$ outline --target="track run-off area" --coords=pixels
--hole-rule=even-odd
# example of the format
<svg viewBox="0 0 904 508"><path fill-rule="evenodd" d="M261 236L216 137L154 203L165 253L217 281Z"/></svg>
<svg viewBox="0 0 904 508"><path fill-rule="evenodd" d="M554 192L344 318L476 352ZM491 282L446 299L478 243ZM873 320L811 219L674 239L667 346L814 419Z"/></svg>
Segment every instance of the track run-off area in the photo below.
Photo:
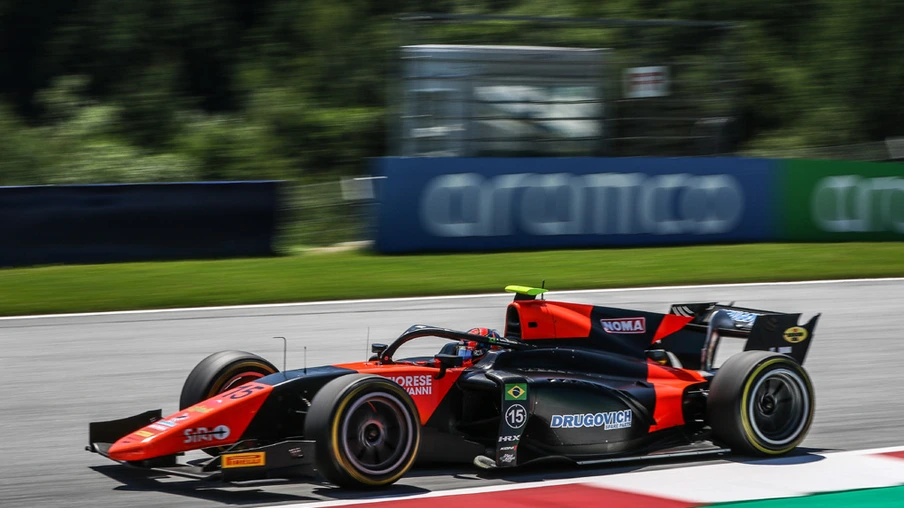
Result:
<svg viewBox="0 0 904 508"><path fill-rule="evenodd" d="M236 348L260 354L281 368L283 359L282 335L288 339L288 368L366 359L369 342L389 342L412 324L428 324L458 329L480 326L502 329L505 306L513 296L501 294L347 301L213 308L0 318L0 374L5 392L0 401L0 435L4 436L0 461L0 506L47 507L73 506L118 507L184 506L188 507L341 504L377 496L441 496L446 490L473 489L514 492L542 480L547 487L585 485L637 492L637 483L677 476L701 492L717 492L721 484L741 485L754 477L758 462L733 458L623 464L616 467L522 470L501 475L470 468L414 470L395 486L375 494L349 492L314 482L261 482L244 486L223 485L130 470L86 451L88 422L129 416L147 409L162 408L165 414L175 412L182 383L195 364L211 352ZM904 485L904 470L896 459L846 451L904 446L904 398L900 394L904 378L904 278L549 292L548 299L666 312L671 303L715 301L784 312L801 312L803 321L816 313L822 313L805 366L813 378L816 392L816 414L811 432L797 455L785 459L789 468L845 463L854 461L887 460L877 466L861 466L860 471L886 471L885 483L868 486L893 485L896 473ZM846 488L835 474L824 472L775 474L757 484L773 482L779 492L814 492L817 484ZM564 491L553 496L562 505L571 505ZM525 506L505 502L504 495L493 506ZM795 483L795 477L805 477L808 483ZM714 494L701 500L724 500Z"/></svg>

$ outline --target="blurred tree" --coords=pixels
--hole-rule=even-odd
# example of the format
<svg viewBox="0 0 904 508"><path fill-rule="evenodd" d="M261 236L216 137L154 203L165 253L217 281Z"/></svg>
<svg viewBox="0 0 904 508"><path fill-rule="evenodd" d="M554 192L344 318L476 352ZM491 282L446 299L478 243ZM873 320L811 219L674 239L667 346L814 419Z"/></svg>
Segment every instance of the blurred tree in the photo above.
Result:
<svg viewBox="0 0 904 508"><path fill-rule="evenodd" d="M404 12L488 13L522 15L729 20L743 23L733 42L744 84L737 109L747 146L781 148L875 140L904 134L904 66L897 64L904 39L898 20L904 19L904 2L872 0L709 1L705 0L394 0L160 0L153 2L132 0L0 0L0 162L0 184L187 179L287 178L304 179L363 171L365 158L385 154L387 133L386 109L394 68L393 49L404 43L439 42L595 44L636 35L623 29L600 33L580 29L538 32L509 24L444 25L428 31L401 27L393 18ZM662 53L692 52L695 45L706 44L711 33L675 29L661 31L655 39Z"/></svg>

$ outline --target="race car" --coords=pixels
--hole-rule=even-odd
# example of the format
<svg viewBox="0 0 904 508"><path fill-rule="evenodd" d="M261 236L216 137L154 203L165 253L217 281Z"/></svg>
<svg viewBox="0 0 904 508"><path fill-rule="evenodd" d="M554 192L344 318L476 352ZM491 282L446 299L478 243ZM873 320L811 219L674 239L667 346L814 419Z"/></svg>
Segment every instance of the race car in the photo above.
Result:
<svg viewBox="0 0 904 508"><path fill-rule="evenodd" d="M230 481L319 475L335 485L350 488L378 488L394 483L418 462L470 464L500 471L542 461L584 464L728 453L756 456L777 456L791 452L807 435L814 413L814 389L803 365L819 315L800 325L799 315L708 303L674 304L666 314L546 300L544 287L508 286L515 298L506 308L504 333L483 329L460 331L425 325L413 325L390 344L374 344L369 361L279 371L270 361L240 350L217 352L202 360L186 378L178 411L164 418L160 409L127 418L90 424L88 450L132 467L147 468L185 476ZM400 358L396 353L404 344L432 336L448 341L435 355ZM203 450L211 458L181 463L176 459L191 450ZM725 346L729 341L740 345L733 354Z"/></svg>

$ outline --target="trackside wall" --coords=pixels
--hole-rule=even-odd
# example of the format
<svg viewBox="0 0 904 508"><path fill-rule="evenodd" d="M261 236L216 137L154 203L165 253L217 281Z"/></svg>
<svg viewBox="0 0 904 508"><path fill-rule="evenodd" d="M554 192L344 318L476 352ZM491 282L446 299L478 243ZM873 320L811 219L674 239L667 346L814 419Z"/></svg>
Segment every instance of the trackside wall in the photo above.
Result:
<svg viewBox="0 0 904 508"><path fill-rule="evenodd" d="M782 241L892 241L904 239L904 164L795 161L727 157L697 158L419 158L392 157L374 160L374 174L380 176L375 249L385 253L432 251L479 251L584 247L633 246Z"/></svg>
<svg viewBox="0 0 904 508"><path fill-rule="evenodd" d="M271 255L276 234L280 181L244 182L0 187L0 266L14 266L65 263L91 263Z"/></svg>

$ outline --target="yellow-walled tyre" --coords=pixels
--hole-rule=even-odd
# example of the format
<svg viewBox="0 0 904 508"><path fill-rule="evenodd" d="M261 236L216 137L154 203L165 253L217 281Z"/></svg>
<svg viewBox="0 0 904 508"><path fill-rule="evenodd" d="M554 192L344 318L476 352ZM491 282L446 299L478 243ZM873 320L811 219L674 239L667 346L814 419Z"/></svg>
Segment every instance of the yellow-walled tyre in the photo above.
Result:
<svg viewBox="0 0 904 508"><path fill-rule="evenodd" d="M796 361L786 355L762 351L747 351L733 356L717 371L711 384L707 401L707 420L712 429L713 441L745 455L762 456L776 456L786 454L798 446L808 433L814 415L814 391L808 374Z"/></svg>
<svg viewBox="0 0 904 508"><path fill-rule="evenodd" d="M180 397L179 409L185 409L214 396L265 376L278 372L277 368L261 357L247 352L230 350L213 353L199 362L186 379ZM223 449L222 447L204 448L205 453L212 456L217 456Z"/></svg>
<svg viewBox="0 0 904 508"><path fill-rule="evenodd" d="M408 471L416 458L420 436L420 423L417 407L407 392L397 384L381 376L358 374L351 374L329 381L313 398L305 420L305 439L315 439L315 461L317 469L330 482L342 487L360 489L380 488L394 483Z"/></svg>

